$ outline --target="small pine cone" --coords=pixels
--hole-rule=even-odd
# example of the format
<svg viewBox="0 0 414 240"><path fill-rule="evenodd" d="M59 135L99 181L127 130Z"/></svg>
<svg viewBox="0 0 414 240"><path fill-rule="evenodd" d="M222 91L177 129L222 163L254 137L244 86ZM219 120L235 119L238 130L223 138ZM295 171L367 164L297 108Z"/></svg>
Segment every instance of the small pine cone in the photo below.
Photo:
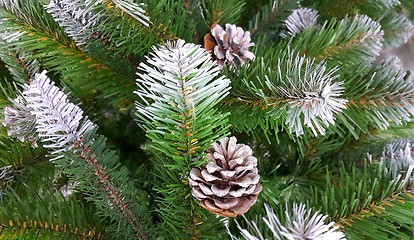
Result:
<svg viewBox="0 0 414 240"><path fill-rule="evenodd" d="M243 64L246 59L254 60L255 55L247 49L255 44L251 42L250 31L245 31L241 28L231 24L226 24L226 31L219 25L214 25L211 30L211 33L205 36L205 49L212 51L213 57L217 62L217 63L221 68L224 64L233 65L234 63ZM211 44L213 39L214 45Z"/></svg>
<svg viewBox="0 0 414 240"><path fill-rule="evenodd" d="M258 196L262 189L259 179L260 178L257 167L257 159L252 155L252 151L249 146L242 144L236 144L237 140L234 136L230 138L227 137L220 140L220 144L214 143L212 147L206 150L208 163L200 168L194 168L190 171L189 182L192 189L192 195L199 201L201 206L213 213L225 217L235 217L240 214L246 213L256 201Z"/></svg>

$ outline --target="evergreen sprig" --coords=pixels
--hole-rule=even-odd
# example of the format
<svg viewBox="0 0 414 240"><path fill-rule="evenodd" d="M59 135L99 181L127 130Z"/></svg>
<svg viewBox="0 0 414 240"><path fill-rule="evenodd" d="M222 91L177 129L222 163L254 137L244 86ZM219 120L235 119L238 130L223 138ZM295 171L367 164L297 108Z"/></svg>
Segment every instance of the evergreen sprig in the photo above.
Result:
<svg viewBox="0 0 414 240"><path fill-rule="evenodd" d="M325 59L329 63L333 61L337 65L349 66L364 62L371 62L378 56L381 49L382 49L383 33L381 29L381 25L374 21L366 15L357 15L353 17L348 17L339 21L335 19L325 22L321 28L312 28L293 38L290 43L293 46L298 50L309 57L314 57L318 59Z"/></svg>
<svg viewBox="0 0 414 240"><path fill-rule="evenodd" d="M30 53L22 53L18 54L12 51L7 47L12 47L5 41L0 40L0 45L4 46L0 51L0 58L7 66L11 76L12 76L15 83L21 87L24 83L24 82L28 81L33 74L39 71L39 62L35 59L30 59Z"/></svg>
<svg viewBox="0 0 414 240"><path fill-rule="evenodd" d="M281 29L283 21L287 18L291 11L299 6L297 1L285 0L269 0L269 3L263 6L259 12L255 14L248 24L248 29L253 35L258 34L264 34L277 35L274 33Z"/></svg>
<svg viewBox="0 0 414 240"><path fill-rule="evenodd" d="M93 11L93 7L95 3L90 1L87 2L78 0L74 1L62 0L51 0L49 4L45 7L48 13L50 13L59 25L65 28L65 32L73 39L78 46L86 45L88 43L92 40L93 30L93 26L99 23L101 14Z"/></svg>
<svg viewBox="0 0 414 240"><path fill-rule="evenodd" d="M383 64L384 65L366 67L362 65L358 66L352 74L348 73L344 74L345 86L345 96L349 101L349 107L343 113L347 119L358 119L357 115L361 116L364 115L364 121L354 121L344 120L350 122L351 126L356 126L364 131L368 131L369 127L372 126L385 130L392 123L399 125L409 122L414 113L413 102L413 82L409 74L392 66ZM348 128L351 132L353 127Z"/></svg>
<svg viewBox="0 0 414 240"><path fill-rule="evenodd" d="M305 29L314 27L317 23L318 15L318 11L308 8L300 8L295 10L287 17L287 18L284 22L284 28L286 28L286 34L285 32L281 32L281 37L293 36L300 33L305 30Z"/></svg>
<svg viewBox="0 0 414 240"><path fill-rule="evenodd" d="M128 229L123 234L123 238L133 238L146 239L140 220L141 210L136 201L139 195L132 182L128 180L128 173L126 169L118 166L118 159L113 151L105 151L105 138L94 135L96 126L83 116L83 111L77 106L69 102L66 94L57 88L46 75L46 70L41 73L36 75L25 88L21 96L21 100L14 100L20 105L10 108L13 117L20 117L21 119L9 117L5 119L5 124L12 127L24 124L28 127L34 127L36 131L36 140L40 139L43 143L45 148L50 149L53 160L62 159L55 164L63 168L63 172L68 175L83 193L88 194L87 200L94 202L102 216L112 219L117 227L113 226L107 229L115 238L118 227L124 227ZM17 128L16 133L12 132L14 137L21 135L17 130L26 131L26 129ZM6 111L6 115L11 114ZM22 114L18 114L20 110Z"/></svg>
<svg viewBox="0 0 414 240"><path fill-rule="evenodd" d="M234 87L237 91L237 95L228 98L226 103L230 109L234 109L236 104L238 113L231 118L252 118L248 115L256 116L250 121L257 121L251 123L244 121L234 127L246 130L251 129L258 125L266 132L269 127L275 130L281 129L288 129L290 133L294 133L298 136L304 134L304 126L308 127L314 135L324 134L327 127L335 122L334 115L342 111L345 107L347 100L341 96L344 89L341 82L334 80L338 78L337 69L329 69L324 62L316 63L314 59L301 56L288 48L280 52L278 59L258 59L249 66L239 72L234 78L236 82Z"/></svg>
<svg viewBox="0 0 414 240"><path fill-rule="evenodd" d="M375 205L373 205L368 209L341 221L337 223L343 228L348 240L356 240L362 237L365 239L379 239L383 240L392 239L412 239L414 227L413 222L413 214L412 210L414 206L414 194L410 192L396 195L382 201Z"/></svg>
<svg viewBox="0 0 414 240"><path fill-rule="evenodd" d="M313 198L309 200L311 206L320 206L322 212L329 214L332 220L337 221L351 217L355 214L363 212L371 206L395 195L404 192L411 183L405 177L405 175L399 174L395 178L391 170L391 163L383 161L383 164L377 164L365 162L362 170L354 167L348 169L342 162L340 169L339 176L335 176L331 173L326 176L326 185L323 190L319 188L314 188ZM412 173L405 173L409 175Z"/></svg>
<svg viewBox="0 0 414 240"><path fill-rule="evenodd" d="M141 8L142 4L138 4L132 1L120 0L103 1L101 0L94 0L90 3L95 3L92 7L95 12L100 15L99 23L93 26L94 33L96 33L96 40L100 40L107 45L117 54L123 54L127 56L132 55L132 56L141 57L150 50L152 44L162 42L166 39L173 39L174 35L170 32L168 32L166 27L162 23L164 17L167 18L168 14L161 19L157 19L152 25L150 19L152 14L146 12ZM158 1L148 1L146 8L154 8L151 10L156 11L165 4L171 4L167 1L162 2ZM158 4L162 6L153 6L153 4Z"/></svg>
<svg viewBox="0 0 414 240"><path fill-rule="evenodd" d="M332 222L325 224L328 215L324 215L306 208L305 204L298 204L294 203L292 207L287 207L284 218L285 218L283 225L274 210L269 206L265 204L266 216L259 220L261 223L252 221L248 223L248 229L244 229L239 225L237 226L245 240L262 240L266 239L283 240L308 239L319 239L342 240L346 239L343 233L337 230L339 227ZM230 233L232 239L238 239ZM261 229L264 224L268 229Z"/></svg>
<svg viewBox="0 0 414 240"><path fill-rule="evenodd" d="M82 239L105 239L104 227L93 212L93 209L88 209L83 202L78 199L73 195L65 199L60 193L46 192L40 194L32 189L27 189L26 197L21 196L10 188L5 191L6 196L2 200L2 207L0 210L0 223L1 221L0 232L2 238L13 239L17 236L28 239Z"/></svg>
<svg viewBox="0 0 414 240"><path fill-rule="evenodd" d="M107 27L105 18L109 17L108 13L108 9L115 7L118 10L112 10L112 13L116 13L119 17L124 17L123 12L147 27L148 27L150 22L149 17L145 15L145 11L137 3L123 0L114 0L109 2L100 0L86 1L51 0L49 4L45 7L48 11L60 25L65 28L66 33L79 45L86 45L87 43L91 44L95 38L105 38L105 36L102 37L102 31ZM115 45L117 44L117 40L113 39L110 40L115 41Z"/></svg>
<svg viewBox="0 0 414 240"><path fill-rule="evenodd" d="M98 98L107 104L113 104L118 107L125 107L126 99L133 99L127 96L132 94L132 84L131 77L118 73L101 62L90 57L78 49L52 18L46 12L43 8L37 8L39 3L30 1L24 8L32 6L33 10L31 14L35 16L20 15L28 11L23 8L20 13L13 15L7 13L2 13L3 20L0 25L1 35L10 38L9 36L16 36L8 40L14 54L31 54L29 60L37 59L42 62L42 66L47 68L51 71L55 71L64 76L60 79L71 83L67 86L76 85L82 85L86 91L93 95L97 94ZM28 22L43 21L47 22L41 28L34 24L28 24ZM115 95L119 98L108 98ZM43 17L41 18L37 16L48 16L51 18ZM64 34L66 37L59 36Z"/></svg>
<svg viewBox="0 0 414 240"><path fill-rule="evenodd" d="M105 232L114 239L147 239L151 237L152 231L146 228L148 223L151 222L145 210L147 210L146 195L144 191L139 191L129 176L128 170L123 166L121 166L115 151L108 150L106 144L106 138L93 132L87 132L79 141L75 142L72 151L66 152L63 158L56 161L56 165L63 168L63 173L67 174L72 182L76 183L76 188L86 195L86 200L93 202L96 206L98 215L103 219L109 220L112 223L107 227ZM117 231L121 228L125 230L121 233Z"/></svg>
<svg viewBox="0 0 414 240"><path fill-rule="evenodd" d="M35 128L38 136L44 144L45 148L52 149L52 155L59 157L63 157L59 153L70 150L74 142L79 141L85 132L91 131L96 127L92 122L87 119L82 120L83 116L83 112L79 107L72 103L67 99L67 95L54 85L46 75L46 71L36 74L34 78L22 93L23 98L26 102L25 106L27 110L26 114L30 121L34 116L35 122ZM14 123L12 124L22 126L22 123ZM17 112L25 112L20 109Z"/></svg>
<svg viewBox="0 0 414 240"><path fill-rule="evenodd" d="M160 167L156 173L159 177L155 190L163 197L159 199L158 210L162 219L162 232L174 238L186 238L200 236L204 236L212 226L199 225L205 217L200 208L195 206L194 200L190 197L190 189L186 180L190 170L194 166L198 166L206 162L203 151L213 143L227 134L226 116L215 109L215 105L228 94L229 86L229 80L219 75L219 69L210 59L210 55L198 45L186 43L181 39L176 42L169 42L164 46L156 47L147 62L140 65L137 82L139 88L136 92L144 104L137 102L137 115L152 142L151 147L159 152L157 163Z"/></svg>
<svg viewBox="0 0 414 240"><path fill-rule="evenodd" d="M210 1L203 0L201 3L202 9L204 10L204 14L205 19L208 29L212 27L214 23L215 24L221 24L223 25L227 23L236 23L239 19L242 12L244 5L245 7L245 2L241 1L233 0L208 0Z"/></svg>
<svg viewBox="0 0 414 240"><path fill-rule="evenodd" d="M384 44L388 47L397 47L403 44L407 43L414 33L414 26L409 19L405 16L392 11L391 11L382 18L379 21L384 32Z"/></svg>

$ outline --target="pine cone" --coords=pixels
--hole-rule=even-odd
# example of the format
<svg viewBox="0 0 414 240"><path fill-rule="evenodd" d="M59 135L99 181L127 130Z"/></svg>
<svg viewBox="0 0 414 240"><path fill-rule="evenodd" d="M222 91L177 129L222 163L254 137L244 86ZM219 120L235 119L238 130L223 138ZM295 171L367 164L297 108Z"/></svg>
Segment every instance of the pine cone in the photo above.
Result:
<svg viewBox="0 0 414 240"><path fill-rule="evenodd" d="M200 205L204 208L215 214L226 217L235 217L240 214L246 213L252 205L256 202L258 194L262 191L262 187L259 181L259 176L257 167L257 159L252 155L252 151L249 146L242 144L236 144L237 140L234 136L230 138L227 137L220 140L220 144L214 143L212 147L206 150L207 154L208 163L201 168L193 168L190 173L189 179L189 183L192 189L192 194L196 199L200 201Z"/></svg>
<svg viewBox="0 0 414 240"><path fill-rule="evenodd" d="M231 24L226 24L226 31L219 25L214 25L211 30L211 33L205 36L205 48L208 50L212 50L213 57L221 68L224 64L233 65L234 63L243 64L245 60L249 59L251 60L255 58L254 54L247 49L250 47L255 45L251 42L250 33L251 32L245 31L241 28ZM210 44L211 39L215 41L214 47Z"/></svg>

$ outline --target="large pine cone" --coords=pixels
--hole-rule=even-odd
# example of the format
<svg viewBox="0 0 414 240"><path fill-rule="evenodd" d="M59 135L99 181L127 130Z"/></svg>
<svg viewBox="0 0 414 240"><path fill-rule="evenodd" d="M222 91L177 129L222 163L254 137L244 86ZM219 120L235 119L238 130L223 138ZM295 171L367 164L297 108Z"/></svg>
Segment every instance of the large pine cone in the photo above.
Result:
<svg viewBox="0 0 414 240"><path fill-rule="evenodd" d="M251 42L250 32L245 31L241 28L231 24L226 24L226 31L219 25L214 25L211 30L211 33L205 36L205 48L210 51L212 51L213 56L219 66L221 67L225 64L232 65L235 63L239 64L243 64L245 60L249 59L251 60L255 58L254 54L247 49L255 44ZM214 44L210 43L214 42Z"/></svg>
<svg viewBox="0 0 414 240"><path fill-rule="evenodd" d="M189 179L189 183L192 189L192 194L196 199L200 201L200 205L204 208L215 214L226 217L235 217L240 214L246 213L252 205L256 202L258 194L262 191L262 187L259 181L259 177L257 166L257 159L252 155L252 151L249 146L242 144L236 144L237 140L234 136L230 138L227 137L220 140L220 144L214 143L212 148L206 150L207 153L208 163L201 168L193 168L190 173Z"/></svg>

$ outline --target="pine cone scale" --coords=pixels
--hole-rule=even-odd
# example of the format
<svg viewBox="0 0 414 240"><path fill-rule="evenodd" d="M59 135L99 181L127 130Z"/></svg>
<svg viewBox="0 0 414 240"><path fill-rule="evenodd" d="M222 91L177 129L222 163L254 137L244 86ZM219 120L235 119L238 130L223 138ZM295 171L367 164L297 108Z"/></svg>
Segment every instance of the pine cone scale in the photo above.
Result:
<svg viewBox="0 0 414 240"><path fill-rule="evenodd" d="M218 188L216 185L212 185L211 188L211 190L214 194L215 195L219 197L223 197L227 195L229 192L231 188L232 187L228 186L223 189Z"/></svg>
<svg viewBox="0 0 414 240"><path fill-rule="evenodd" d="M202 172L201 170L201 174L204 179L209 182L218 180L222 180L221 179L220 177L217 177L212 174L210 174L207 170L203 170Z"/></svg>
<svg viewBox="0 0 414 240"><path fill-rule="evenodd" d="M233 177L236 173L236 171L232 171L227 170L223 171L220 171L220 173L221 177L225 178L229 178Z"/></svg>

